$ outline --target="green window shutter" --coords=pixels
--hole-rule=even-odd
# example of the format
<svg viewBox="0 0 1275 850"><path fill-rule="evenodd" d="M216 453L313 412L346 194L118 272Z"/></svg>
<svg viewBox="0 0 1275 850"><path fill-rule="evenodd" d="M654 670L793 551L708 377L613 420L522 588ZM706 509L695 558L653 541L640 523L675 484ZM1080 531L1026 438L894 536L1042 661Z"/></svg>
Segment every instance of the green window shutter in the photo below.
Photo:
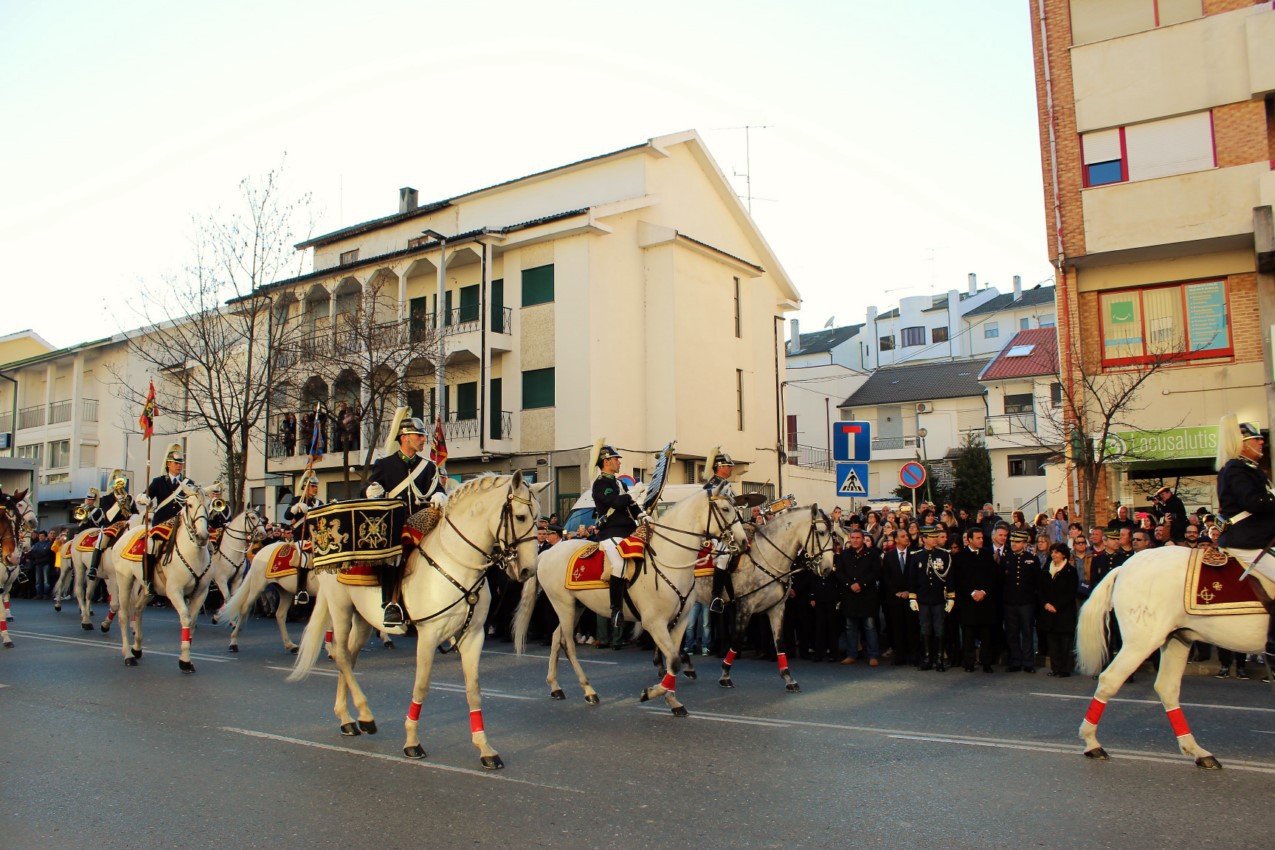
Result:
<svg viewBox="0 0 1275 850"><path fill-rule="evenodd" d="M491 378L489 384L489 435L491 439L502 439L502 431L501 427L503 398L503 381L499 378Z"/></svg>
<svg viewBox="0 0 1275 850"><path fill-rule="evenodd" d="M467 382L456 386L456 401L457 420L472 420L477 418L477 382Z"/></svg>
<svg viewBox="0 0 1275 850"><path fill-rule="evenodd" d="M530 409L550 407L555 406L555 369L551 368L523 371L523 398L522 409Z"/></svg>
<svg viewBox="0 0 1275 850"><path fill-rule="evenodd" d="M479 285L472 285L460 289L459 322L464 323L477 321L480 315L479 304Z"/></svg>
<svg viewBox="0 0 1275 850"><path fill-rule="evenodd" d="M506 331L504 324L504 279L494 279L491 285L491 317L490 324L493 332L502 333Z"/></svg>
<svg viewBox="0 0 1275 850"><path fill-rule="evenodd" d="M522 270L522 303L523 307L554 301L554 268L553 264Z"/></svg>

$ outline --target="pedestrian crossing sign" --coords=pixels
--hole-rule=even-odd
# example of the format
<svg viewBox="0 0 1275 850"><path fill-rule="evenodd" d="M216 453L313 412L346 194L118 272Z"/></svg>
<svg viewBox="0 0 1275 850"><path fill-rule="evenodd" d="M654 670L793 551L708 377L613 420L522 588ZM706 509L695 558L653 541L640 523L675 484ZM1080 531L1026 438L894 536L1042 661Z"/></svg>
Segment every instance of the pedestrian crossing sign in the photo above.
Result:
<svg viewBox="0 0 1275 850"><path fill-rule="evenodd" d="M837 497L867 497L868 463L859 463L837 462L836 467Z"/></svg>

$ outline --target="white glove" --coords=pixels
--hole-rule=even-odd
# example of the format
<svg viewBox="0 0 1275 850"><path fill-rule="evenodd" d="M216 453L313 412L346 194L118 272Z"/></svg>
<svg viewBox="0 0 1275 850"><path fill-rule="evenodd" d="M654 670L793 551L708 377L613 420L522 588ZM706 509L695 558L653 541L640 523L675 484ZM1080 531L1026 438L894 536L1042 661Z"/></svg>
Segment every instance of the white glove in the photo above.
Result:
<svg viewBox="0 0 1275 850"><path fill-rule="evenodd" d="M954 607L954 599L948 599L945 604L945 613L951 613Z"/></svg>
<svg viewBox="0 0 1275 850"><path fill-rule="evenodd" d="M911 611L919 613L919 605L917 599L909 599L909 607Z"/></svg>
<svg viewBox="0 0 1275 850"><path fill-rule="evenodd" d="M368 498L378 499L383 497L386 491L383 485L378 482L372 482L367 487L365 492Z"/></svg>
<svg viewBox="0 0 1275 850"><path fill-rule="evenodd" d="M306 514L310 510L310 506L304 502L298 502L293 505L292 512L295 514Z"/></svg>
<svg viewBox="0 0 1275 850"><path fill-rule="evenodd" d="M633 487L629 488L628 493L631 497L635 505L642 505L645 499L648 484L645 482L637 482Z"/></svg>
<svg viewBox="0 0 1275 850"><path fill-rule="evenodd" d="M448 502L448 496L442 492L436 492L431 496L430 501L431 506L441 511L444 510Z"/></svg>
<svg viewBox="0 0 1275 850"><path fill-rule="evenodd" d="M143 494L140 494L134 497L134 501L139 508L144 510L149 505L149 500L147 496Z"/></svg>

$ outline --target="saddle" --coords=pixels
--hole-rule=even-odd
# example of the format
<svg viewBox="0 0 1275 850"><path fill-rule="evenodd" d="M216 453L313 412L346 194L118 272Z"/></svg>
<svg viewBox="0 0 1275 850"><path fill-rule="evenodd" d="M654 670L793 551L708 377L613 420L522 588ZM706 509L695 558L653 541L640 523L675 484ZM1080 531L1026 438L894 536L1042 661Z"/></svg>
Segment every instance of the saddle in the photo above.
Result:
<svg viewBox="0 0 1275 850"><path fill-rule="evenodd" d="M1184 588L1184 605L1187 613L1194 615L1219 615L1269 613L1275 614L1271 597L1274 590L1265 578L1254 572L1249 574L1246 581L1240 579L1246 567L1227 552L1208 549L1192 550L1188 561L1186 581Z"/></svg>
<svg viewBox="0 0 1275 850"><path fill-rule="evenodd" d="M589 542L571 555L565 577L565 587L570 590L606 589L611 581L611 573L605 554L596 542ZM644 525L632 535L620 540L617 546L625 565L623 578L626 584L631 584L645 555L646 541L649 537L649 529Z"/></svg>

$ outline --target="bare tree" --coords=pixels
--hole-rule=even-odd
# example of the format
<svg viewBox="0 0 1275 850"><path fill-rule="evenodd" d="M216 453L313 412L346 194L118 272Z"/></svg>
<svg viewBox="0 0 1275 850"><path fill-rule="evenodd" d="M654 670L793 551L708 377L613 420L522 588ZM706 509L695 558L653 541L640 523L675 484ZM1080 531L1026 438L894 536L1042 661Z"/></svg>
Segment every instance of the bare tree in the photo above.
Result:
<svg viewBox="0 0 1275 850"><path fill-rule="evenodd" d="M144 286L131 305L145 325L129 335L130 352L154 373L161 428L180 418L185 430L208 429L221 453L228 497L235 511L245 503L247 460L254 443L261 449L259 431L275 381L267 353L287 344L296 328L273 320L274 299L262 289L276 280L301 274L305 257L292 247L310 234L309 196L287 197L281 184L283 165L263 176L241 180L236 207L195 218L191 263L178 274L166 277L159 286ZM147 387L132 385L119 375L119 395L140 408Z"/></svg>

